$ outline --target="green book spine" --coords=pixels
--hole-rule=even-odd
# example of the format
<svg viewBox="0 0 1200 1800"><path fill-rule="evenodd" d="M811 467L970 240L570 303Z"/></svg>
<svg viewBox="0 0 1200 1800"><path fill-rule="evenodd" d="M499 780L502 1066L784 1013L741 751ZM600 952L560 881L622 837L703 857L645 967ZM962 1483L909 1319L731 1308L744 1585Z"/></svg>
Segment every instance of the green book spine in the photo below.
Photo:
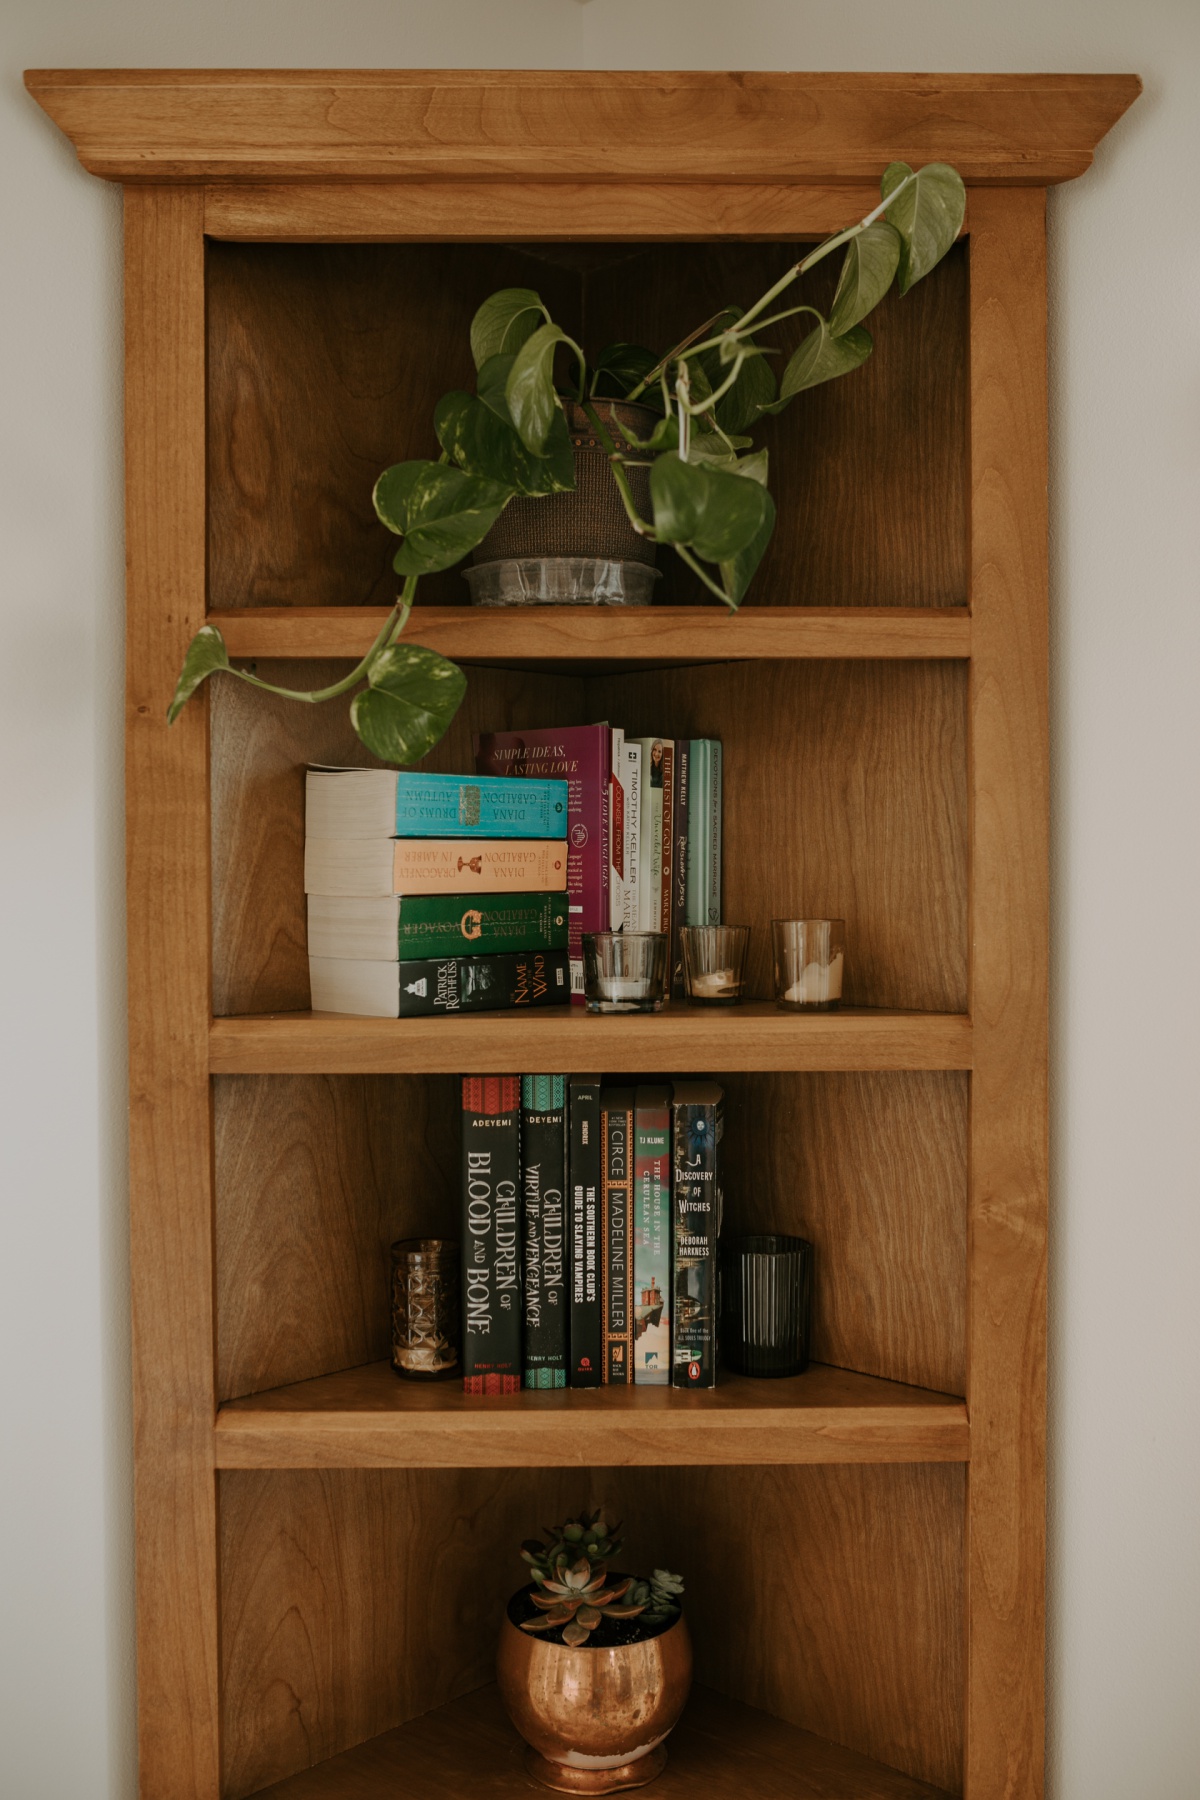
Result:
<svg viewBox="0 0 1200 1800"><path fill-rule="evenodd" d="M398 952L400 961L542 949L567 949L568 911L566 894L550 893L518 894L405 896L399 905Z"/></svg>
<svg viewBox="0 0 1200 1800"><path fill-rule="evenodd" d="M689 742L688 838L686 880L686 923L695 926L721 923L722 785L722 747L719 740L697 739Z"/></svg>
<svg viewBox="0 0 1200 1800"><path fill-rule="evenodd" d="M567 1384L568 1296L565 1275L566 1114L564 1076L538 1075L521 1077L522 1120L521 1127L525 1265L524 1306L524 1388L531 1389L563 1388Z"/></svg>

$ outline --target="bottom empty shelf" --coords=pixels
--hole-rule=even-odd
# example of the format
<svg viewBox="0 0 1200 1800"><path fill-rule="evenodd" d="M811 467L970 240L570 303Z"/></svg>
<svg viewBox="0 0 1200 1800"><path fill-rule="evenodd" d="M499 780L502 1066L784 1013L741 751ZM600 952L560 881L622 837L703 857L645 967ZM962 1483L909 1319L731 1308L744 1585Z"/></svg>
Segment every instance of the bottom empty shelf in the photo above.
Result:
<svg viewBox="0 0 1200 1800"><path fill-rule="evenodd" d="M672 1735L665 1772L644 1792L658 1800L805 1800L948 1800L941 1790L709 1690L696 1689L682 1723ZM495 1686L488 1686L259 1792L266 1800L423 1800L443 1800L466 1795L488 1800L549 1794L524 1773L521 1743L503 1711Z"/></svg>

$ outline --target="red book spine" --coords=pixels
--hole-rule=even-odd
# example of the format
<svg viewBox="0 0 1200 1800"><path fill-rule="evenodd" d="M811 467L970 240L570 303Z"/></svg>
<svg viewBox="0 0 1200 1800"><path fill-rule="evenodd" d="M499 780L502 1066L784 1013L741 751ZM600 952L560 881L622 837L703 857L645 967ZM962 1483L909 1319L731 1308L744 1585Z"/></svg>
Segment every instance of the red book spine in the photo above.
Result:
<svg viewBox="0 0 1200 1800"><path fill-rule="evenodd" d="M483 734L474 739L476 770L481 774L543 779L566 779L568 786L567 880L572 1003L583 1004L582 933L610 930L609 847L611 732L605 725Z"/></svg>

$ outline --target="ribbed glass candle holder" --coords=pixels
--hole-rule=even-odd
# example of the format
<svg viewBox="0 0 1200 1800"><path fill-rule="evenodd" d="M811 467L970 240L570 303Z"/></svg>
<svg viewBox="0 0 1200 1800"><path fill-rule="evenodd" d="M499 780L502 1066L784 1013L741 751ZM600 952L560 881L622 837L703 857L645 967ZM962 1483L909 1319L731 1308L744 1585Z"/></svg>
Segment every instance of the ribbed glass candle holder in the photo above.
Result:
<svg viewBox="0 0 1200 1800"><path fill-rule="evenodd" d="M781 1234L754 1234L721 1240L722 1302L721 1358L725 1367L737 1373L757 1377L785 1377L803 1372L808 1365L810 1324L813 1246L807 1239Z"/></svg>

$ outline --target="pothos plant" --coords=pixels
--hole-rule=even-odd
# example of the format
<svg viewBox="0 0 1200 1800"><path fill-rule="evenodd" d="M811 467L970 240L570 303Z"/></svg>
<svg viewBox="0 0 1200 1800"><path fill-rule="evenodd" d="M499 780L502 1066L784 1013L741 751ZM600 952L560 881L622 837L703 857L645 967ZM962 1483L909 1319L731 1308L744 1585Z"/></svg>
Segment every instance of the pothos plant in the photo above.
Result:
<svg viewBox="0 0 1200 1800"><path fill-rule="evenodd" d="M872 340L862 322L894 284L903 295L944 257L962 225L966 193L955 169L935 163L916 171L897 161L883 173L880 205L797 261L748 309L730 306L705 320L663 356L634 343L615 343L590 360L530 288L505 288L486 299L474 315L469 339L477 373L474 393L454 389L437 402L433 422L441 457L398 463L379 476L373 495L377 517L402 540L393 562L403 587L367 656L340 681L316 691L285 690L231 664L220 631L202 626L189 647L167 716L173 722L205 679L218 671L303 704L320 704L351 693L350 720L364 745L383 761L410 765L425 755L445 732L465 693L466 677L456 665L427 648L400 641L422 575L450 568L477 546L513 498L537 499L575 489L573 450L555 369L569 373L569 397L583 405L635 532L672 548L715 598L736 610L770 541L775 519L765 449L754 449L750 429L803 391L853 371L872 353ZM784 298L810 269L841 247L845 252L830 312ZM621 431L633 450L618 445L596 401L639 401L658 415L644 440ZM812 322L777 379L765 334L797 316ZM651 518L639 514L627 470L648 464Z"/></svg>
<svg viewBox="0 0 1200 1800"><path fill-rule="evenodd" d="M642 1618L647 1625L662 1625L679 1615L682 1578L657 1568L648 1581L629 1577L609 1581L608 1560L622 1549L618 1526L610 1529L599 1511L544 1529L544 1539L527 1539L520 1553L530 1567L534 1589L530 1597L538 1615L522 1622L522 1629L536 1634L561 1627L564 1645L581 1648L604 1619Z"/></svg>

